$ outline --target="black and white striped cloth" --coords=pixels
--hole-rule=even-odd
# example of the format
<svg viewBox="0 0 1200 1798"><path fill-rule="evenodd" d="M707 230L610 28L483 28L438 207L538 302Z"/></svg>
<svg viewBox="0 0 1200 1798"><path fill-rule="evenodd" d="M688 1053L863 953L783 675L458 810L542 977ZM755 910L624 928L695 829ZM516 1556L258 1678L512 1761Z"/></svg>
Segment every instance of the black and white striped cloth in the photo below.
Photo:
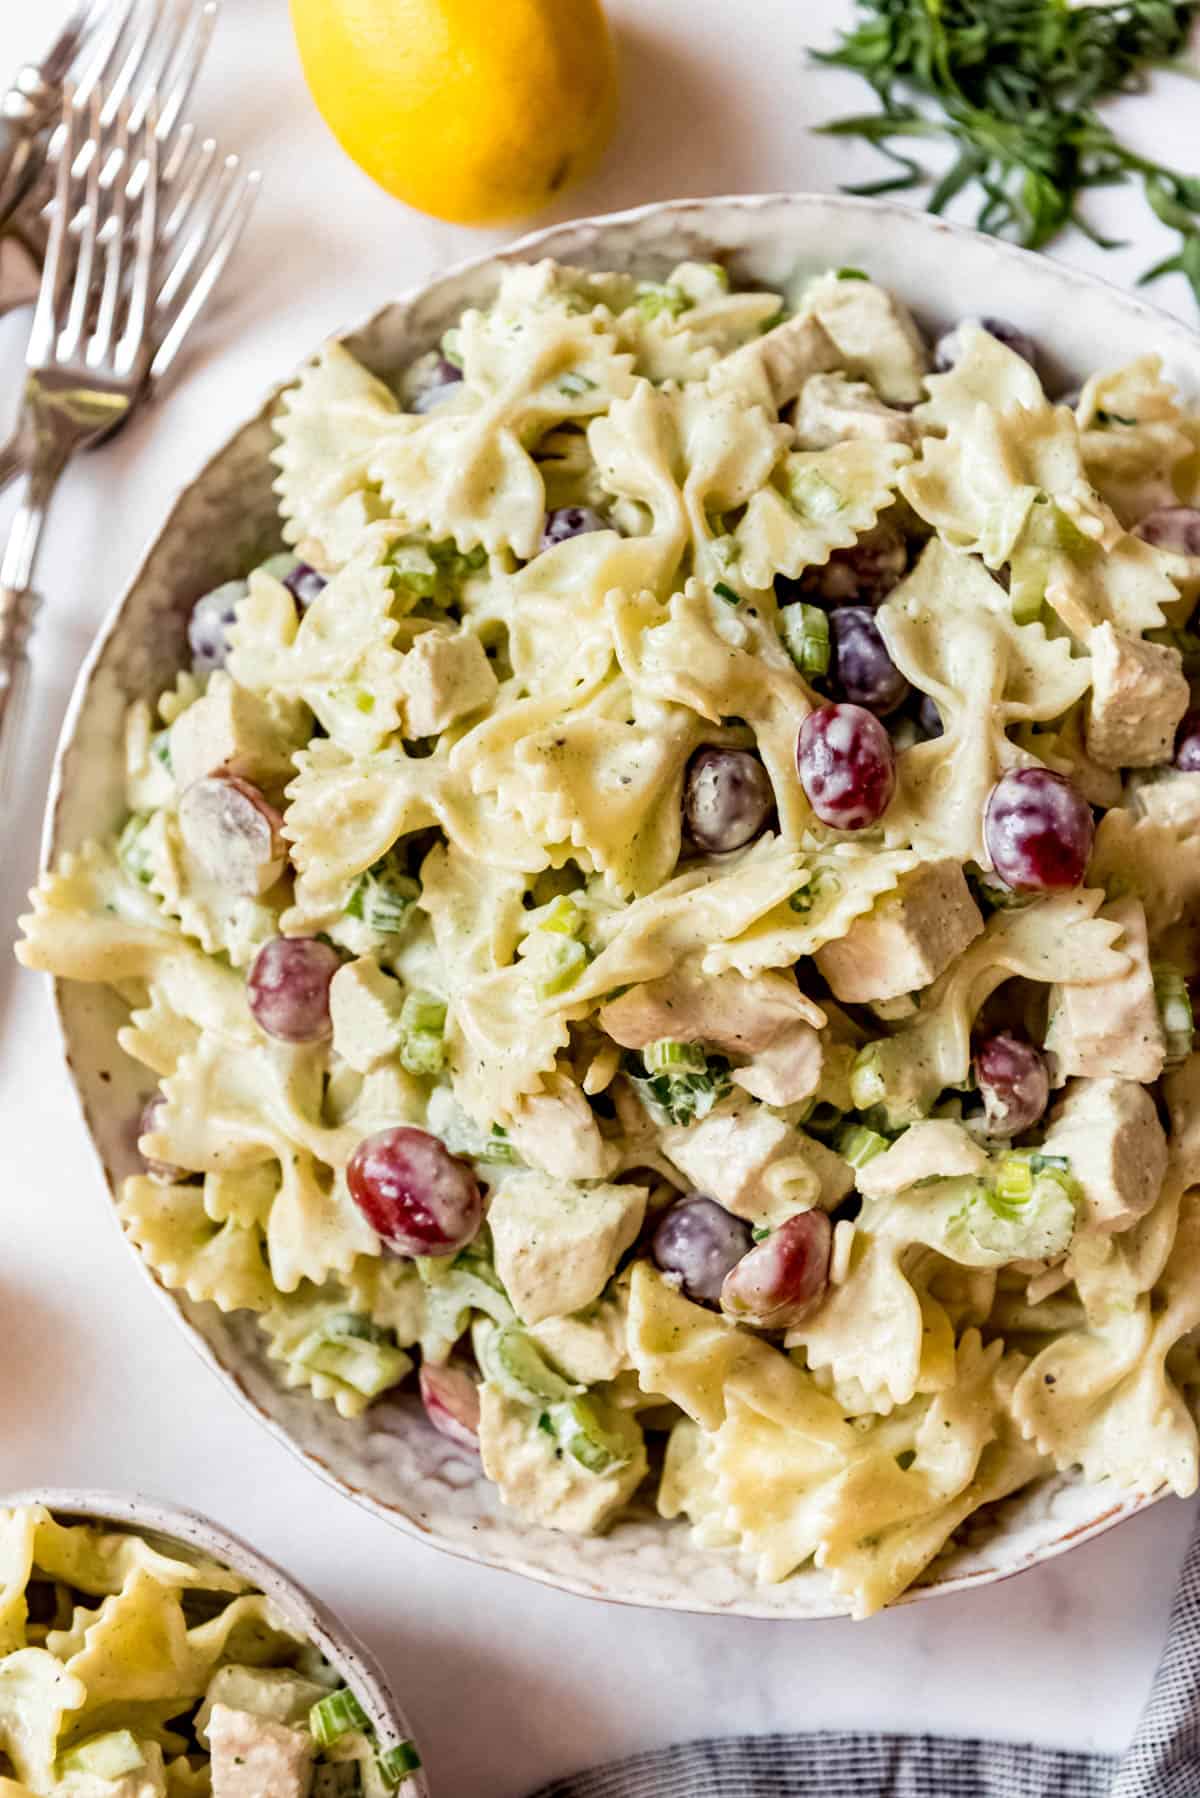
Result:
<svg viewBox="0 0 1200 1798"><path fill-rule="evenodd" d="M1186 1560L1162 1658L1148 1703L1129 1750L1122 1756L1081 1753L970 1739L829 1732L704 1741L639 1755L544 1786L534 1798L1200 1798L1200 1531L1196 1533Z"/></svg>

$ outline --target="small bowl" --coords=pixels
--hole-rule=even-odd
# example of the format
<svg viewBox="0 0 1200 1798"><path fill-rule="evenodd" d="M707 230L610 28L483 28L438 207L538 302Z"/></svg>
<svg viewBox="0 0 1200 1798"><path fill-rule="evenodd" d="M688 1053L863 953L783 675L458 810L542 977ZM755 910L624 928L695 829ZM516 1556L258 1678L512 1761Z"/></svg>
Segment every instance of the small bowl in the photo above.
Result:
<svg viewBox="0 0 1200 1798"><path fill-rule="evenodd" d="M24 1505L43 1505L60 1521L114 1525L127 1530L155 1532L230 1568L270 1599L296 1632L317 1646L324 1657L361 1704L383 1750L413 1739L412 1732L376 1658L336 1615L280 1569L240 1539L200 1514L147 1497L100 1491L52 1488L0 1494L0 1508ZM397 1798L429 1798L429 1787L422 1769L417 1769L396 1788Z"/></svg>
<svg viewBox="0 0 1200 1798"><path fill-rule="evenodd" d="M548 257L594 269L625 269L660 277L683 258L725 261L737 282L771 285L831 267L861 267L907 302L932 337L964 317L1006 317L1036 337L1049 392L1061 393L1087 373L1157 349L1185 388L1200 394L1200 337L1149 304L1096 278L907 208L845 197L799 194L684 200L556 226L453 270L384 308L341 339L369 368L386 377L435 344L466 307L488 303L506 266ZM138 1263L191 1341L235 1397L324 1478L405 1532L461 1556L584 1595L663 1608L794 1619L844 1614L826 1575L810 1566L775 1587L760 1588L732 1558L693 1546L685 1523L664 1521L646 1504L601 1538L573 1538L533 1525L504 1509L477 1465L428 1426L415 1395L399 1394L351 1423L305 1392L284 1390L266 1358L254 1320L165 1290L139 1256ZM61 736L43 843L46 861L119 824L123 811L121 717L129 699L156 696L185 661L185 617L196 596L280 546L270 452L277 387L181 493L125 595L115 604L80 676ZM1040 1482L972 1519L904 1601L916 1601L1005 1578L1102 1532L1155 1498L1065 1476ZM113 993L59 982L56 991L65 1052L109 1193L137 1166L127 1130L148 1078L118 1048L115 1037L125 1011Z"/></svg>

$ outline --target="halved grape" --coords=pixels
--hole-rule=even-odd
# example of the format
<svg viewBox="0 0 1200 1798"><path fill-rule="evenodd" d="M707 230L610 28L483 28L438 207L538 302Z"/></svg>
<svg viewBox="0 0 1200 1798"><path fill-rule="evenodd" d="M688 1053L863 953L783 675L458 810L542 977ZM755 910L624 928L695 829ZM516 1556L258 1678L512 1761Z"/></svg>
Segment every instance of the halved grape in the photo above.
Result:
<svg viewBox="0 0 1200 1798"><path fill-rule="evenodd" d="M333 946L310 937L277 937L265 943L256 956L247 974L247 995L251 1012L261 1028L274 1038L294 1044L324 1040L332 1033L328 988L342 961Z"/></svg>
<svg viewBox="0 0 1200 1798"><path fill-rule="evenodd" d="M811 1210L787 1219L747 1253L727 1274L721 1290L721 1309L733 1319L766 1329L778 1330L792 1327L819 1303L826 1290L832 1243L832 1225L824 1210Z"/></svg>
<svg viewBox="0 0 1200 1798"><path fill-rule="evenodd" d="M422 369L422 378L415 388L409 401L408 410L413 413L424 414L433 410L449 397L455 386L463 382L462 370L445 357L439 355L430 359L427 368Z"/></svg>
<svg viewBox="0 0 1200 1798"><path fill-rule="evenodd" d="M927 739L933 740L942 736L945 731L939 708L934 700L928 695L922 694L917 711L917 723Z"/></svg>
<svg viewBox="0 0 1200 1798"><path fill-rule="evenodd" d="M306 610L320 595L327 585L327 579L309 564L300 561L285 578L283 583L293 595L301 611Z"/></svg>
<svg viewBox="0 0 1200 1798"><path fill-rule="evenodd" d="M688 765L683 792L683 809L688 828L698 847L710 853L725 853L744 846L761 833L774 807L774 792L763 765L749 752L708 747L695 752Z"/></svg>
<svg viewBox="0 0 1200 1798"><path fill-rule="evenodd" d="M877 822L889 804L895 788L895 763L893 747L884 727L872 713L854 704L827 705L808 715L797 736L797 766L801 782L817 817L834 828L849 831L865 828Z"/></svg>
<svg viewBox="0 0 1200 1798"><path fill-rule="evenodd" d="M1080 885L1090 858L1094 835L1094 822L1088 803L1067 777L1040 766L1011 770L995 784L987 801L984 822L984 841L998 876L1014 893L1069 889Z"/></svg>
<svg viewBox="0 0 1200 1798"><path fill-rule="evenodd" d="M1200 772L1200 710L1190 710L1183 719L1176 734L1174 754L1174 766L1181 771Z"/></svg>
<svg viewBox="0 0 1200 1798"><path fill-rule="evenodd" d="M996 317L970 318L960 321L959 325L939 338L934 345L934 367L939 372L946 372L955 365L962 353L962 332L964 327L975 326L985 331L1030 364L1036 371L1038 360L1038 350L1034 339L1019 327Z"/></svg>
<svg viewBox="0 0 1200 1798"><path fill-rule="evenodd" d="M477 1180L468 1164L452 1156L438 1137L415 1127L399 1126L378 1132L358 1143L345 1172L350 1196L386 1246L395 1255L418 1257L436 1257L456 1254L474 1239L482 1222L482 1196Z"/></svg>
<svg viewBox="0 0 1200 1798"><path fill-rule="evenodd" d="M180 798L178 811L179 827L186 845L206 873L232 893L252 897L266 892L279 878L287 861L287 845L282 834L283 818L257 787L235 775L212 775L189 784Z"/></svg>
<svg viewBox="0 0 1200 1798"><path fill-rule="evenodd" d="M886 716L902 704L909 691L909 684L892 660L871 608L866 606L839 606L829 616L834 651L833 677L843 697L852 704L861 706L878 716Z"/></svg>
<svg viewBox="0 0 1200 1798"><path fill-rule="evenodd" d="M144 1106L137 1123L137 1136L139 1140L139 1150L148 1176L157 1182L164 1184L176 1184L190 1181L194 1177L190 1171L177 1165L154 1158L140 1150L140 1138L157 1132L160 1127L160 1115L166 1104L165 1095L160 1091L152 1095Z"/></svg>
<svg viewBox="0 0 1200 1798"><path fill-rule="evenodd" d="M576 536L612 529L611 525L600 513L589 507L560 507L546 514L540 548L543 552Z"/></svg>
<svg viewBox="0 0 1200 1798"><path fill-rule="evenodd" d="M723 1284L729 1272L752 1246L751 1227L708 1196L694 1195L675 1202L659 1221L652 1242L652 1255L661 1272L676 1279L689 1299L715 1305L720 1302Z"/></svg>
<svg viewBox="0 0 1200 1798"><path fill-rule="evenodd" d="M441 1365L423 1362L418 1375L420 1395L429 1420L439 1432L462 1447L477 1449L480 1417L480 1403L477 1383L466 1368L453 1362Z"/></svg>
<svg viewBox="0 0 1200 1798"><path fill-rule="evenodd" d="M1045 1059L1033 1044L1008 1032L999 1032L980 1041L976 1047L973 1060L976 1082L984 1104L984 1129L989 1136L1012 1138L1031 1128L1043 1116L1049 1101L1049 1075Z"/></svg>
<svg viewBox="0 0 1200 1798"><path fill-rule="evenodd" d="M807 570L802 581L786 585L798 587L805 598L818 597L826 603L859 603L877 607L904 577L908 567L908 546L903 532L891 523L880 523L862 535L850 547L833 551L825 565ZM783 577L776 580L777 592Z"/></svg>
<svg viewBox="0 0 1200 1798"><path fill-rule="evenodd" d="M1154 509L1136 525L1133 534L1155 547L1183 556L1200 557L1200 508L1185 506L1163 506Z"/></svg>
<svg viewBox="0 0 1200 1798"><path fill-rule="evenodd" d="M224 583L195 601L189 618L187 633L194 674L205 675L225 667L229 651L229 631L235 620L235 608L248 592L248 585L243 579Z"/></svg>

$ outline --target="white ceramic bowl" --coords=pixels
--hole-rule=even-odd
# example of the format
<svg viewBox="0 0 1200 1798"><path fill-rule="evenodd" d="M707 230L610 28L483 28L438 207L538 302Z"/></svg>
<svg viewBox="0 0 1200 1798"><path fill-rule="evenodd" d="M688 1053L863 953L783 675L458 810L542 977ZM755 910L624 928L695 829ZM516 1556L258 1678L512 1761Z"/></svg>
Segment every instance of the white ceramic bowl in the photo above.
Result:
<svg viewBox="0 0 1200 1798"><path fill-rule="evenodd" d="M414 1737L375 1657L334 1613L251 1547L201 1515L151 1498L100 1491L50 1488L0 1493L0 1507L42 1504L60 1521L94 1523L157 1533L230 1568L268 1597L298 1634L313 1642L361 1704L383 1749ZM418 1769L397 1788L398 1798L430 1798L425 1774Z"/></svg>
<svg viewBox="0 0 1200 1798"><path fill-rule="evenodd" d="M938 331L965 316L1000 315L1030 331L1043 349L1050 391L1064 389L1086 373L1155 348L1185 387L1200 393L1200 338L1141 300L1062 266L905 209L839 197L799 195L689 200L555 227L451 272L381 311L345 339L362 361L385 375L432 345L465 307L488 299L504 264L550 256L579 265L662 274L684 256L728 261L737 280L771 284L831 266L859 266L907 300L927 328ZM390 1401L351 1423L302 1393L283 1391L264 1359L253 1320L163 1292L164 1302L229 1390L324 1477L400 1528L452 1552L587 1595L670 1608L797 1618L838 1614L824 1575L810 1569L773 1588L757 1589L731 1561L691 1547L685 1525L666 1523L647 1510L598 1539L579 1540L529 1525L502 1509L479 1470L427 1425L414 1398ZM126 595L118 602L82 673L64 729L47 821L46 854L52 856L117 823L122 810L119 720L127 699L160 691L184 659L184 618L195 596L279 545L270 464L272 395L184 490ZM1097 1534L1150 1500L1056 1478L1007 1502L986 1518L974 1518L963 1539L910 1597L920 1598L1001 1578ZM122 1007L100 989L63 984L57 994L66 1050L92 1138L110 1188L132 1167L127 1122L147 1075L125 1060L114 1042Z"/></svg>

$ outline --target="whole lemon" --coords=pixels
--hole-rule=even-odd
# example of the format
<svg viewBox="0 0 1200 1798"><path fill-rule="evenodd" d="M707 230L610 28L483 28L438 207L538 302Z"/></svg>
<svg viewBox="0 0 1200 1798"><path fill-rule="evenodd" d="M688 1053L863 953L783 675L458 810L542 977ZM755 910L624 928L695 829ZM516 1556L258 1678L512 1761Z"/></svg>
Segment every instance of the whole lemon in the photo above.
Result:
<svg viewBox="0 0 1200 1798"><path fill-rule="evenodd" d="M291 0L291 11L305 76L322 116L351 158L391 193L418 209L457 223L485 224L534 212L593 165L612 131L616 109L615 55L600 0Z"/></svg>

